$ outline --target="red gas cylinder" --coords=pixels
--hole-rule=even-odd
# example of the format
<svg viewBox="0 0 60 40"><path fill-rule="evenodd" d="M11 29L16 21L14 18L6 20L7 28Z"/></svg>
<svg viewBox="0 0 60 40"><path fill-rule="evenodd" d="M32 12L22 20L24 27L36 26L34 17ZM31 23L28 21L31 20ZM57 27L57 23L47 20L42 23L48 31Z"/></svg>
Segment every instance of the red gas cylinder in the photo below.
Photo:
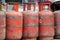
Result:
<svg viewBox="0 0 60 40"><path fill-rule="evenodd" d="M55 27L56 33L56 38L60 38L60 9L59 11L55 11L54 14L55 14L55 18L56 28Z"/></svg>
<svg viewBox="0 0 60 40"><path fill-rule="evenodd" d="M31 39L21 39L24 40L37 40L37 38L33 38Z"/></svg>
<svg viewBox="0 0 60 40"><path fill-rule="evenodd" d="M12 10L10 11L9 11L6 13L7 17L7 39L11 39L16 40L17 39L21 39L22 35L22 29L23 19L23 15L22 14Z"/></svg>
<svg viewBox="0 0 60 40"><path fill-rule="evenodd" d="M0 12L0 39L3 40L5 39L6 29L6 16L5 12L1 11Z"/></svg>
<svg viewBox="0 0 60 40"><path fill-rule="evenodd" d="M49 38L51 40L52 40L51 37L53 37L54 36L54 14L51 11L48 11L48 10L43 10L43 11L39 12L39 16L40 16L40 27L39 27L39 30L40 32L39 32L39 35L41 40L46 40L46 38ZM50 38L49 37L50 37Z"/></svg>
<svg viewBox="0 0 60 40"><path fill-rule="evenodd" d="M34 38L38 37L38 13L32 12L30 12L26 11L28 12L23 12L24 19L24 23L23 32L23 38L28 38L26 39L30 38Z"/></svg>

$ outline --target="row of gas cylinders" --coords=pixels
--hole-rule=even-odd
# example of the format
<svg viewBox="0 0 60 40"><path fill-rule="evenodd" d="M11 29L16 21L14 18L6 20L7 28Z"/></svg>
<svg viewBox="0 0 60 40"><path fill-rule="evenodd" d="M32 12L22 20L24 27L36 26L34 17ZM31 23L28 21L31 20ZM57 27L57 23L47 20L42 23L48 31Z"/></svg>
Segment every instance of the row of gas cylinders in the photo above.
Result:
<svg viewBox="0 0 60 40"><path fill-rule="evenodd" d="M10 10L6 12L0 11L0 39L3 40L6 38L8 40L17 40L23 38L22 40L37 40L33 38L37 38L39 35L39 40L53 40L54 35L57 35L56 36L56 38L60 38L60 11L58 11L52 12L48 10L44 10L39 12L27 11L21 12L21 13L11 10ZM56 34L55 34L55 33L56 33Z"/></svg>

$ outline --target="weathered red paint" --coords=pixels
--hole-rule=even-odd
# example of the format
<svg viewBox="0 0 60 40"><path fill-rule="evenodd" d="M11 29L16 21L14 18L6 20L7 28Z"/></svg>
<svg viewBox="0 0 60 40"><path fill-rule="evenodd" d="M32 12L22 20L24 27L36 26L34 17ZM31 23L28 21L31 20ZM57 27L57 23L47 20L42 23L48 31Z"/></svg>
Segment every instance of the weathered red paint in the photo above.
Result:
<svg viewBox="0 0 60 40"><path fill-rule="evenodd" d="M39 12L40 19L39 17L40 21L38 22L40 23L39 30L39 36L42 37L53 37L54 35L54 14L50 11L46 10L42 10L44 11ZM41 40L42 40L42 39L41 38ZM45 39L44 38L44 40L45 40Z"/></svg>
<svg viewBox="0 0 60 40"><path fill-rule="evenodd" d="M32 12L23 12L24 17L24 21L23 34L23 38L34 38L38 37L38 13Z"/></svg>
<svg viewBox="0 0 60 40"><path fill-rule="evenodd" d="M7 34L7 39L21 39L22 35L22 31L23 19L23 15L20 13L16 12L12 10L10 11L9 11L6 13L7 17L7 32L6 36Z"/></svg>

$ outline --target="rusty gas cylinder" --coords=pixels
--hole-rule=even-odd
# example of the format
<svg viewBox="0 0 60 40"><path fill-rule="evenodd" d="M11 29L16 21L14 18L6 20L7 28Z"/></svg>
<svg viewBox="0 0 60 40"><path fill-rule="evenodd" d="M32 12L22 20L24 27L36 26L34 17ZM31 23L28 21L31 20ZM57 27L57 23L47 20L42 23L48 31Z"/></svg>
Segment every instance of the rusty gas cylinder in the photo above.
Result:
<svg viewBox="0 0 60 40"><path fill-rule="evenodd" d="M6 16L5 12L1 11L0 12L0 39L3 40L5 39L6 29Z"/></svg>
<svg viewBox="0 0 60 40"><path fill-rule="evenodd" d="M37 40L37 38L32 38L30 39L21 39L24 40Z"/></svg>
<svg viewBox="0 0 60 40"><path fill-rule="evenodd" d="M47 36L48 38L50 37L50 38L54 36L54 14L50 11L49 10L44 10L39 12L39 15L40 17L39 18L40 20L39 19L40 27L39 27L39 36L40 36L41 40L43 40L42 38L46 38ZM43 37L41 38L41 37ZM45 40L45 39L44 40Z"/></svg>
<svg viewBox="0 0 60 40"><path fill-rule="evenodd" d="M33 12L29 11L25 12L23 12L24 19L24 23L23 32L23 38L34 38L38 37L38 13Z"/></svg>
<svg viewBox="0 0 60 40"><path fill-rule="evenodd" d="M9 12L8 10L6 14L7 16L7 39L14 39L12 40L16 39L14 40L18 39L21 39L22 35L22 29L23 19L23 15L21 13L11 10Z"/></svg>
<svg viewBox="0 0 60 40"><path fill-rule="evenodd" d="M60 10L58 11L56 11L54 12L55 16L55 24L56 22L55 28L56 34L56 38L60 38Z"/></svg>

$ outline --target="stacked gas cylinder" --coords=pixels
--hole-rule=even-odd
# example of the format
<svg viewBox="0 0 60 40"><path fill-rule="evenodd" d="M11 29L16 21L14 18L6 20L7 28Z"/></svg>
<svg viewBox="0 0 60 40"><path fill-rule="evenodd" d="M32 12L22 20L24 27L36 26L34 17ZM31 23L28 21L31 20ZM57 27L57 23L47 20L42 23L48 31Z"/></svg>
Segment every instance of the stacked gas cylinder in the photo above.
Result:
<svg viewBox="0 0 60 40"><path fill-rule="evenodd" d="M6 12L0 11L0 39L3 40L5 39L10 40L22 40L20 39L25 40L37 40L37 37L39 37L39 40L53 40L54 34L54 15L53 12L52 12L48 10L44 10L39 12L31 11L25 11L21 13L17 12L13 10L9 10ZM58 21L59 18L60 17L56 15L58 15L60 14L55 15L58 17L57 19L56 17L57 21L56 19L57 24L57 28L59 28L59 24L58 26L59 22L59 19ZM59 30L58 32L59 29L56 29L57 33L56 31L56 35L59 36L57 34L59 34ZM54 12L54 13L58 13L58 12Z"/></svg>
<svg viewBox="0 0 60 40"><path fill-rule="evenodd" d="M39 39L38 40L53 40L55 35L57 36L56 37L56 38L60 38L60 30L59 32L60 28L60 17L59 19L60 15L60 11L50 12L52 11L47 10L43 10L39 12L31 11L29 11L17 12L13 10L9 10L5 12L4 11L0 11L0 40L6 40L4 39L9 40L37 40L37 37L39 37ZM54 26L54 24L55 24L55 25ZM55 33L56 33L57 34L55 34Z"/></svg>
<svg viewBox="0 0 60 40"><path fill-rule="evenodd" d="M48 10L44 10L39 12L31 11L29 11L17 12L14 10L7 10L6 12L0 11L0 31L1 29L0 34L0 40L5 40L3 39L10 40L22 40L20 39L25 40L37 40L37 37L39 37L39 39L38 40L53 40L54 34L54 16L53 12L52 12ZM29 7L28 6L28 8L29 8Z"/></svg>

